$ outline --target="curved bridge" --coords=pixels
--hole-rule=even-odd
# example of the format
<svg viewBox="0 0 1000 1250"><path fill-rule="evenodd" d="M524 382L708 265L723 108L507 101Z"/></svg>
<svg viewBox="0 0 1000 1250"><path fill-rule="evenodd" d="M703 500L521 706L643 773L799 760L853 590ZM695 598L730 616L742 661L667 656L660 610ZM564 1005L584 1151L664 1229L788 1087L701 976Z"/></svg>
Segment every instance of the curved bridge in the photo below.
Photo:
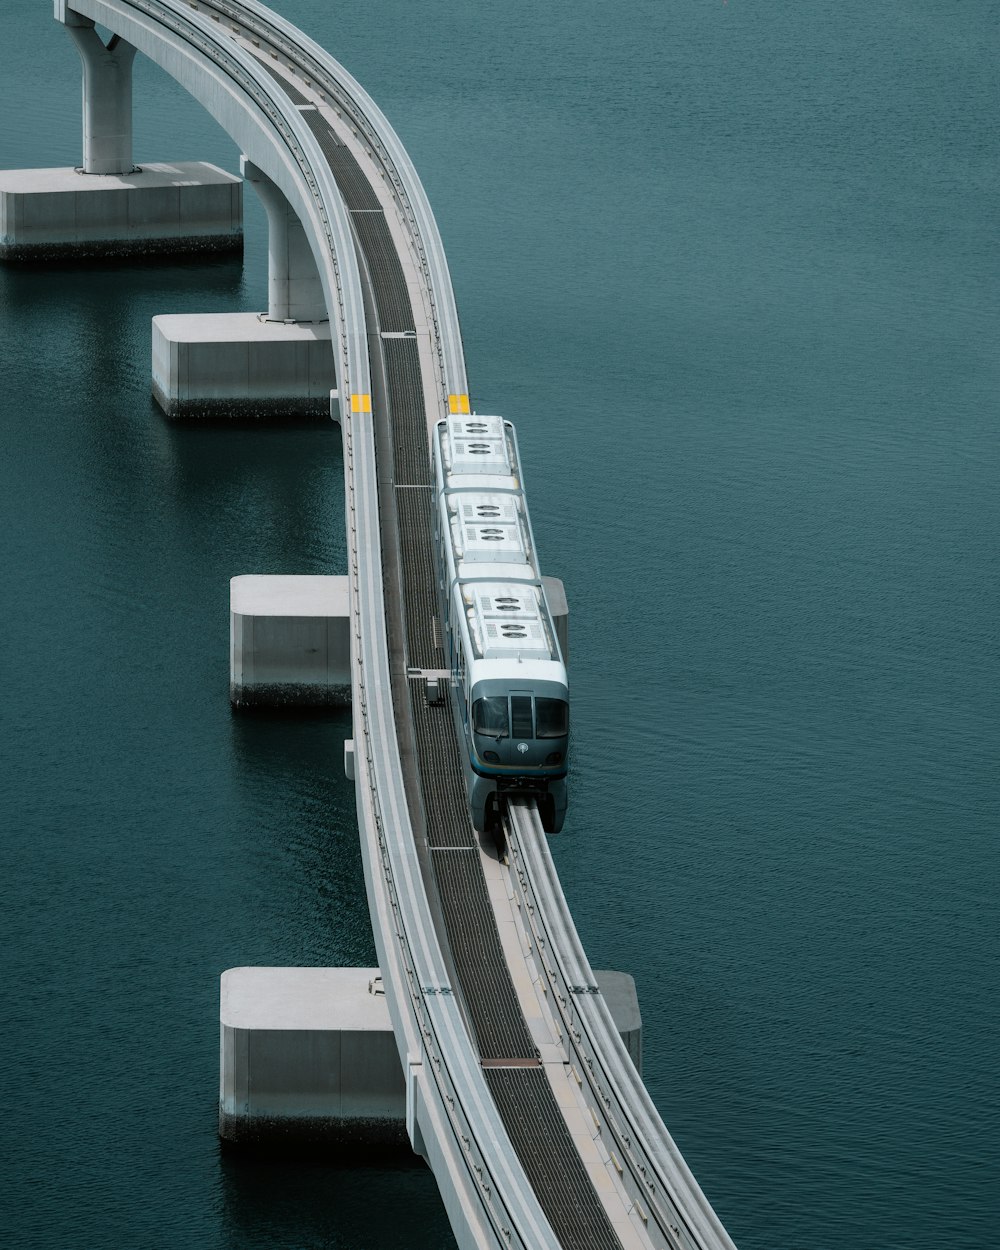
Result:
<svg viewBox="0 0 1000 1250"><path fill-rule="evenodd" d="M334 59L292 26L254 0L105 0L56 0L56 16L72 28L98 23L160 65L205 106L251 161L281 190L300 221L314 258L330 320L345 442L357 803L368 895L379 960L407 1086L407 1131L433 1169L460 1245L464 1247L682 1247L686 1250L733 1250L732 1243L678 1152L620 1041L576 933L533 804L511 803L507 816L508 857L501 863L469 825L449 710L426 705L422 675L439 666L432 626L434 595L429 526L429 432L443 415L468 410L468 388L453 292L437 228L418 178L394 131L365 92Z"/></svg>

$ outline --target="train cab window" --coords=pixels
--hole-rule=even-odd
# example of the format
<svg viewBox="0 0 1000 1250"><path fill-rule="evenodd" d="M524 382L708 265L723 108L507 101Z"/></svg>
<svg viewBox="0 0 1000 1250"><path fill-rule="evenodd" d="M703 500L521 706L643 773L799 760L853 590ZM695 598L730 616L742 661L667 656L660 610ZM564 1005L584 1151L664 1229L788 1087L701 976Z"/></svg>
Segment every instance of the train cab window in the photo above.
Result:
<svg viewBox="0 0 1000 1250"><path fill-rule="evenodd" d="M561 738L568 735L568 704L563 700L548 698L537 698L536 703L536 715L537 735L538 739L549 738Z"/></svg>
<svg viewBox="0 0 1000 1250"><path fill-rule="evenodd" d="M508 703L506 696L479 698L473 705L473 727L475 732L498 739L509 736Z"/></svg>
<svg viewBox="0 0 1000 1250"><path fill-rule="evenodd" d="M532 698L528 696L522 696L512 695L511 700L512 730L512 737L520 739L528 739L533 737Z"/></svg>

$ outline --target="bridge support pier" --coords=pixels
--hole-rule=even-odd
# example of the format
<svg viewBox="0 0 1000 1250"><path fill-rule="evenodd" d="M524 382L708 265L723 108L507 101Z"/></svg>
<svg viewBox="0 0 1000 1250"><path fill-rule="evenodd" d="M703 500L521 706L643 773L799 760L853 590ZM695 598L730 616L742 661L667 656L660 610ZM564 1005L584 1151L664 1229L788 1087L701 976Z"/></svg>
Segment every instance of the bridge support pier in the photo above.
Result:
<svg viewBox="0 0 1000 1250"><path fill-rule="evenodd" d="M404 1077L378 968L315 968L239 967L223 972L220 985L220 1052L219 1135L227 1144L281 1152L307 1146L351 1150L411 1149L407 1113L413 1114L412 1064ZM638 1067L641 1054L641 1023L633 979L623 973L600 971L595 974L621 1036Z"/></svg>
<svg viewBox="0 0 1000 1250"><path fill-rule="evenodd" d="M230 579L230 700L236 708L343 705L350 704L351 676L348 583L347 576L289 576L245 575Z"/></svg>
<svg viewBox="0 0 1000 1250"><path fill-rule="evenodd" d="M85 174L128 174L135 172L132 157L132 67L136 49L114 34L106 46L96 31L94 21L66 8L63 21L75 43L83 65L83 163L81 172Z"/></svg>
<svg viewBox="0 0 1000 1250"><path fill-rule="evenodd" d="M72 167L0 171L0 261L36 263L159 255L198 255L242 251L242 185L239 179L206 162L148 163L139 171L125 174L85 175Z"/></svg>
<svg viewBox="0 0 1000 1250"><path fill-rule="evenodd" d="M56 17L71 32L83 66L84 153L81 168L0 170L0 261L78 260L109 256L179 255L242 250L242 182L203 160L150 164L139 170L133 163L133 64L136 48L116 35L105 45L90 18L79 15L63 0L56 0Z"/></svg>
<svg viewBox="0 0 1000 1250"><path fill-rule="evenodd" d="M229 969L222 974L220 992L220 1083L219 1136L225 1141L245 1148L291 1150L307 1146L349 1149L354 1156L360 1147L410 1151L405 1129L406 1089L378 968L242 968Z"/></svg>
<svg viewBox="0 0 1000 1250"><path fill-rule="evenodd" d="M64 0L56 0L56 18L66 26L75 42L83 67L83 155L81 167L0 171L0 261L27 262L165 254L175 255L242 251L242 181L205 162L157 163L134 167L132 149L132 68L136 49L116 35L105 46L91 20L73 11Z"/></svg>
<svg viewBox="0 0 1000 1250"><path fill-rule="evenodd" d="M276 322L259 313L228 313L220 314L169 314L152 318L152 393L159 406L172 418L194 418L263 420L313 418L328 419L337 410L330 407L336 396L335 370L329 323Z"/></svg>
<svg viewBox="0 0 1000 1250"><path fill-rule="evenodd" d="M152 370L154 398L171 417L329 417L331 393L336 387L334 358L321 279L302 225L280 189L244 156L240 168L257 192L268 215L268 313L159 316L153 319Z"/></svg>

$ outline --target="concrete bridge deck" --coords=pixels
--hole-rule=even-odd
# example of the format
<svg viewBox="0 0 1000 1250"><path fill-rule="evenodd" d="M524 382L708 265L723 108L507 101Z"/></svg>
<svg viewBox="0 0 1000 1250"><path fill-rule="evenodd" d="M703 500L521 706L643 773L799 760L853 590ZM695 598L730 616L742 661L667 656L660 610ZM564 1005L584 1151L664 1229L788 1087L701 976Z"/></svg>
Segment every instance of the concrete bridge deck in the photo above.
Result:
<svg viewBox="0 0 1000 1250"><path fill-rule="evenodd" d="M311 243L330 319L345 442L358 810L373 930L407 1087L407 1130L432 1167L462 1246L593 1247L661 1246L731 1250L732 1243L677 1151L620 1042L572 924L533 805L511 804L507 824L509 855L502 860L470 825L450 709L427 704L417 672L440 669L430 534L429 431L440 417L468 402L465 366L450 277L430 207L403 148L376 106L340 65L288 23L252 0L81 0L74 10L56 0L57 17L93 19L159 62L207 106L249 157L285 193Z"/></svg>

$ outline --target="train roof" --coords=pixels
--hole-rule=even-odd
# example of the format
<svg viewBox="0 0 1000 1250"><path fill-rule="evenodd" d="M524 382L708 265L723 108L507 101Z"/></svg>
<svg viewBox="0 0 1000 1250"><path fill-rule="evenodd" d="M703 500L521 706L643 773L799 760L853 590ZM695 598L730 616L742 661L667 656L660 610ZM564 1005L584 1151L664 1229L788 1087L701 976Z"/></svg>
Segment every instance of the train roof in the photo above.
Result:
<svg viewBox="0 0 1000 1250"><path fill-rule="evenodd" d="M461 588L474 649L481 659L560 660L552 625L541 588L531 584L497 581L464 583Z"/></svg>
<svg viewBox="0 0 1000 1250"><path fill-rule="evenodd" d="M458 490L445 495L450 522L452 540L456 561L471 564L485 563L524 566L523 570L498 575L519 578L534 576L531 536L520 497L516 494L484 491ZM459 574L462 578L476 575L472 569L465 569Z"/></svg>
<svg viewBox="0 0 1000 1250"><path fill-rule="evenodd" d="M449 417L438 423L438 436L447 490L475 486L510 490L519 488L516 444L511 424L499 416L471 414Z"/></svg>

